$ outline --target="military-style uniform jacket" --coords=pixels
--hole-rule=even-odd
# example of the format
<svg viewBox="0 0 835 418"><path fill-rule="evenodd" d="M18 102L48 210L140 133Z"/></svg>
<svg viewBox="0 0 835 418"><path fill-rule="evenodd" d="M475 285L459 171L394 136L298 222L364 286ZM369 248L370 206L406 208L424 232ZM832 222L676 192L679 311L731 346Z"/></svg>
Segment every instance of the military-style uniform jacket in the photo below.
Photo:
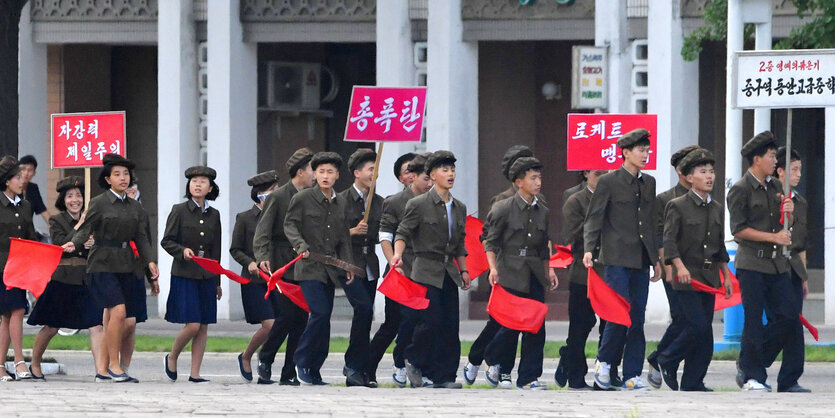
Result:
<svg viewBox="0 0 835 418"><path fill-rule="evenodd" d="M284 222L291 199L299 191L291 181L289 181L268 195L263 204L262 213L256 226L253 241L253 249L256 262L269 261L271 268L275 270L285 265L297 256L284 231ZM287 269L281 280L290 281L295 280L295 265Z"/></svg>
<svg viewBox="0 0 835 418"><path fill-rule="evenodd" d="M659 246L657 241L655 191L655 179L648 174L639 172L637 178L622 167L600 177L590 203L584 226L584 245L585 249L600 247L599 262L608 266L619 266L636 269L647 268L643 261L645 250L650 265L657 263Z"/></svg>
<svg viewBox="0 0 835 418"><path fill-rule="evenodd" d="M749 170L743 177L732 186L727 195L727 200L730 217L730 228L732 235L748 227L765 232L777 232L783 227L780 223L780 210L783 185L776 179L769 176L766 180L766 189ZM769 242L761 242L736 239L739 244L734 264L737 269L744 269L769 274L781 274L787 272L789 268L789 259L783 255L780 246Z"/></svg>
<svg viewBox="0 0 835 418"><path fill-rule="evenodd" d="M588 188L587 187L587 183L588 182L584 181L580 183L567 189L563 192L562 199L562 203L564 207L570 197L576 193Z"/></svg>
<svg viewBox="0 0 835 418"><path fill-rule="evenodd" d="M669 265L675 257L680 259L690 273L691 278L715 288L720 288L719 263L728 263L729 259L724 242L724 207L709 197L707 203L692 190L684 195L673 199L667 205L665 210L664 245L664 262ZM673 280L672 285L673 289L683 291L693 291L692 286ZM678 274L673 264L673 275Z"/></svg>
<svg viewBox="0 0 835 418"><path fill-rule="evenodd" d="M466 206L459 200L452 198L452 232L450 236L449 221L444 201L433 187L428 192L414 198L407 202L404 216L397 230L395 241L402 240L412 243L415 254L415 259L410 278L416 282L442 288L445 274L449 274L459 287L464 285L460 273L454 262L455 257L466 256L465 239Z"/></svg>
<svg viewBox="0 0 835 418"><path fill-rule="evenodd" d="M570 196L563 207L563 243L571 245L573 260L569 268L569 282L586 285L588 276L587 269L583 264L584 246L583 228L587 210L594 193L586 187ZM591 252L595 255L599 252L599 248Z"/></svg>
<svg viewBox="0 0 835 418"><path fill-rule="evenodd" d="M370 213L367 221L368 225L368 234L351 236L352 246L352 252L354 263L363 270L370 269L371 275L367 280L377 280L380 275L378 258L375 250L375 246L379 234L383 201L381 196L374 194L371 204ZM365 201L361 197L353 184L347 189L339 193L346 201L345 219L349 229L357 225L363 218L365 211Z"/></svg>
<svg viewBox="0 0 835 418"><path fill-rule="evenodd" d="M87 259L89 251L81 245L73 253L63 253L59 265L53 274L51 280L67 284L76 285L82 285L86 277ZM49 228L51 240L54 245L62 245L70 241L75 232L74 227L78 222L67 211L63 211L56 215L49 218Z"/></svg>
<svg viewBox="0 0 835 418"><path fill-rule="evenodd" d="M258 274L254 275L250 274L247 266L251 263L255 261L253 249L253 239L257 223L261 214L261 209L256 204L248 210L237 214L230 245L230 253L234 260L242 266L241 276L250 279L252 283L265 283L264 279Z"/></svg>
<svg viewBox="0 0 835 418"><path fill-rule="evenodd" d="M547 207L538 204L535 199L530 205L518 194L494 204L487 218L488 234L486 241L486 250L496 253L496 261L500 284L504 287L526 293L530 292L530 279L533 275L546 290L551 286L544 262L550 258L548 243L549 211Z"/></svg>
<svg viewBox="0 0 835 418"><path fill-rule="evenodd" d="M122 200L110 189L89 200L89 207L83 224L73 235L72 241L76 249L83 247L83 243L87 241L91 233L94 237L95 243L91 249L88 258L87 273L109 272L114 273L130 273L135 271L135 256L130 246L130 241L134 241L144 265L156 261L147 232L148 217L143 214L144 210L139 202L126 196Z"/></svg>
<svg viewBox="0 0 835 418"><path fill-rule="evenodd" d="M1 274L8 260L11 242L10 238L20 238L32 240L36 240L36 233L33 224L32 217L31 202L21 199L16 206L10 201L4 192L0 192L0 272Z"/></svg>
<svg viewBox="0 0 835 418"><path fill-rule="evenodd" d="M348 228L344 217L346 202L339 194L334 192L331 199L327 199L318 185L298 192L291 200L284 222L285 235L298 255L308 251L335 257L343 261L353 264L351 244ZM327 265L308 259L302 258L295 265L295 277L297 281L310 280L315 280L326 283L330 279L334 284L338 283L340 276L344 276L344 272L336 267Z"/></svg>
<svg viewBox="0 0 835 418"><path fill-rule="evenodd" d="M220 280L219 275L212 274L191 260L184 260L183 251L189 247L195 255L220 261L221 253L221 225L219 212L212 207L200 208L191 198L188 201L174 205L168 217L164 234L160 244L174 259L171 271L172 275L196 280L211 279Z"/></svg>
<svg viewBox="0 0 835 418"><path fill-rule="evenodd" d="M790 264L793 271L805 282L808 278L808 273L798 253L808 250L808 202L804 197L793 191L792 198L795 207L792 216L793 223L790 229L792 234L791 255Z"/></svg>
<svg viewBox="0 0 835 418"><path fill-rule="evenodd" d="M669 202L673 199L686 194L690 190L678 183L675 186L659 194L656 198L657 232L657 238L660 245L663 246L663 241L665 222L665 210ZM666 272L662 270L662 279L666 280Z"/></svg>
<svg viewBox="0 0 835 418"><path fill-rule="evenodd" d="M383 234L389 235L391 241L393 241L398 227L402 220L404 215L407 202L416 196L409 186L401 191L386 198L383 202L382 209L382 213L379 230L381 241ZM402 255L402 269L405 276L410 277L415 256L411 241L405 240L405 248Z"/></svg>

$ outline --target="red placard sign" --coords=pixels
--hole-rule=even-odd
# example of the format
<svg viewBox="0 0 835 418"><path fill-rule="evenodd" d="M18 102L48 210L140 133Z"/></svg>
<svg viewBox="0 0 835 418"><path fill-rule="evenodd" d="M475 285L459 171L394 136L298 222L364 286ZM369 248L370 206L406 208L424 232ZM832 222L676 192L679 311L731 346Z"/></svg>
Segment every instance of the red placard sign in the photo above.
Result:
<svg viewBox="0 0 835 418"><path fill-rule="evenodd" d="M635 129L642 128L650 131L650 149L649 160L644 170L652 170L656 169L657 141L655 134L657 130L657 115L653 114L568 114L567 129L567 170L606 170L618 168L623 162L621 153L616 144L618 138Z"/></svg>
<svg viewBox="0 0 835 418"><path fill-rule="evenodd" d="M52 114L51 134L52 168L92 167L101 166L103 157L106 153L113 153L126 157L125 111L116 112Z"/></svg>
<svg viewBox="0 0 835 418"><path fill-rule="evenodd" d="M388 87L354 86L352 94L344 140L358 142L420 142L425 113L426 87Z"/></svg>

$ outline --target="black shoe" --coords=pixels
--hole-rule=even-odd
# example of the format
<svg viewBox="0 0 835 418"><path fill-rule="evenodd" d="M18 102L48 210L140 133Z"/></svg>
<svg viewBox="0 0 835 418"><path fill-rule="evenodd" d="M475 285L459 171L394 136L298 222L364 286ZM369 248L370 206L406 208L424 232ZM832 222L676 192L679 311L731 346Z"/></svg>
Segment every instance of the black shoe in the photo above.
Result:
<svg viewBox="0 0 835 418"><path fill-rule="evenodd" d="M43 374L39 376L35 374L32 370L31 366L30 364L29 369L31 376L31 378L34 380L46 381L46 380Z"/></svg>
<svg viewBox="0 0 835 418"><path fill-rule="evenodd" d="M174 382L177 380L177 373L178 372L174 371L173 372L168 369L168 360L169 356L167 353L164 357L164 371L169 381Z"/></svg>
<svg viewBox="0 0 835 418"><path fill-rule="evenodd" d="M271 369L272 363L267 363L263 362L259 359L257 368L257 372L259 379L267 381L271 381Z"/></svg>
<svg viewBox="0 0 835 418"><path fill-rule="evenodd" d="M196 378L189 376L189 377L188 381L192 383L207 383L211 381L208 379L200 378Z"/></svg>
<svg viewBox="0 0 835 418"><path fill-rule="evenodd" d="M134 377L130 376L129 375L128 383L139 383L139 380Z"/></svg>
<svg viewBox="0 0 835 418"><path fill-rule="evenodd" d="M289 379L283 379L279 381L279 385L284 386L300 386L300 382L299 381L296 377L293 377Z"/></svg>
<svg viewBox="0 0 835 418"><path fill-rule="evenodd" d="M243 380L248 383L252 382L253 378L253 375L251 371L247 373L244 369L244 363L242 358L242 354L239 354L237 357L239 369L240 374Z"/></svg>
<svg viewBox="0 0 835 418"><path fill-rule="evenodd" d="M582 382L582 384L579 384L575 385L569 384L568 387L569 390L584 391L588 391L593 390L593 387L588 385L586 382Z"/></svg>
<svg viewBox="0 0 835 418"><path fill-rule="evenodd" d="M694 388L686 388L682 387L679 389L680 391L701 392L713 392L714 390L710 388L706 387L702 382L702 384Z"/></svg>
<svg viewBox="0 0 835 418"><path fill-rule="evenodd" d="M745 379L745 375L739 365L739 361L737 359L736 365L737 373L736 371L735 380L736 384L738 385L741 390L748 379Z"/></svg>
<svg viewBox="0 0 835 418"><path fill-rule="evenodd" d="M368 387L372 387L369 382L365 374L357 372L353 372L346 377L346 386L350 387L359 386Z"/></svg>
<svg viewBox="0 0 835 418"><path fill-rule="evenodd" d="M661 370L661 374L664 382L671 390L675 391L679 390L679 385L677 379L677 370L669 365L659 364Z"/></svg>
<svg viewBox="0 0 835 418"><path fill-rule="evenodd" d="M567 383L568 377L564 369L563 362L564 357L561 356L559 361L558 366L555 372L554 378L557 385L561 388L565 387Z"/></svg>
<svg viewBox="0 0 835 418"><path fill-rule="evenodd" d="M259 376L255 384L264 385L270 385L275 383L273 380L263 379L260 377Z"/></svg>
<svg viewBox="0 0 835 418"><path fill-rule="evenodd" d="M378 384L377 380L375 376L372 376L367 373L365 373L366 380L369 388L377 388Z"/></svg>
<svg viewBox="0 0 835 418"><path fill-rule="evenodd" d="M297 376L301 383L307 385L314 385L318 379L315 379L311 371L311 369L307 368L303 368L297 365Z"/></svg>
<svg viewBox="0 0 835 418"><path fill-rule="evenodd" d="M346 366L343 366L342 373L344 377L348 377L349 375L353 373L353 371Z"/></svg>
<svg viewBox="0 0 835 418"><path fill-rule="evenodd" d="M450 389L462 389L462 384L460 383L449 381L450 382L436 383L433 384L433 388Z"/></svg>
<svg viewBox="0 0 835 418"><path fill-rule="evenodd" d="M611 386L616 390L623 387L623 381L621 377L616 374L610 376Z"/></svg>
<svg viewBox="0 0 835 418"><path fill-rule="evenodd" d="M811 393L811 390L808 389L798 384L796 384L784 390L780 388L778 388L778 392L791 393Z"/></svg>

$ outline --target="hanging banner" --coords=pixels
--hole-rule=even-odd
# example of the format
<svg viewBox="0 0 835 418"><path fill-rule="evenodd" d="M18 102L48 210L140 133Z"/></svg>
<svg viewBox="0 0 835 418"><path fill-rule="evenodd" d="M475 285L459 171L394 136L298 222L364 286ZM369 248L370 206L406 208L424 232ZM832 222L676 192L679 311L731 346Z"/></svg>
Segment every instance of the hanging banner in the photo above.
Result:
<svg viewBox="0 0 835 418"><path fill-rule="evenodd" d="M425 113L426 87L390 87L354 86L352 92L345 132L344 141L359 142L420 142L422 133Z"/></svg>
<svg viewBox="0 0 835 418"><path fill-rule="evenodd" d="M52 168L77 168L101 166L104 154L111 153L126 156L125 111L109 112L51 114L51 142Z"/></svg>
<svg viewBox="0 0 835 418"><path fill-rule="evenodd" d="M735 52L733 62L734 68L732 88L734 89L733 104L734 108L786 108L835 106L835 49L815 49L813 50L773 50L741 51Z"/></svg>
<svg viewBox="0 0 835 418"><path fill-rule="evenodd" d="M656 168L657 145L658 139L655 135L657 131L657 115L653 114L568 114L567 133L567 170L609 170L618 168L623 162L620 149L616 145L617 141L622 135L635 129L642 128L650 131L650 143L649 160L643 170L652 170Z"/></svg>

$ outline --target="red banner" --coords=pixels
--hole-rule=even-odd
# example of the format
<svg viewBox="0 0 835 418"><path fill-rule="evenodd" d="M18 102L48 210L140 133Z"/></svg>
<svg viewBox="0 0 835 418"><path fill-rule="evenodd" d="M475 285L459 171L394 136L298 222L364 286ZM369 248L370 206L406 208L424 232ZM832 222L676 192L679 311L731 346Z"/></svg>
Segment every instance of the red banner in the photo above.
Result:
<svg viewBox="0 0 835 418"><path fill-rule="evenodd" d="M344 140L359 142L420 142L425 112L426 87L388 87L354 86L347 120Z"/></svg>
<svg viewBox="0 0 835 418"><path fill-rule="evenodd" d="M93 167L101 166L103 157L106 153L113 153L126 157L125 111L116 112L57 114L52 114L51 140L52 162L52 168Z"/></svg>
<svg viewBox="0 0 835 418"><path fill-rule="evenodd" d="M656 169L657 145L658 139L655 135L657 131L657 115L653 114L568 114L567 121L567 170L608 170L618 168L623 162L620 149L616 145L618 138L635 129L642 128L650 131L650 151L648 163L643 169L652 170Z"/></svg>
<svg viewBox="0 0 835 418"><path fill-rule="evenodd" d="M3 281L7 289L18 288L31 291L38 299L44 291L52 275L57 268L63 252L60 246L48 244L17 238L11 238L8 260L3 271Z"/></svg>

